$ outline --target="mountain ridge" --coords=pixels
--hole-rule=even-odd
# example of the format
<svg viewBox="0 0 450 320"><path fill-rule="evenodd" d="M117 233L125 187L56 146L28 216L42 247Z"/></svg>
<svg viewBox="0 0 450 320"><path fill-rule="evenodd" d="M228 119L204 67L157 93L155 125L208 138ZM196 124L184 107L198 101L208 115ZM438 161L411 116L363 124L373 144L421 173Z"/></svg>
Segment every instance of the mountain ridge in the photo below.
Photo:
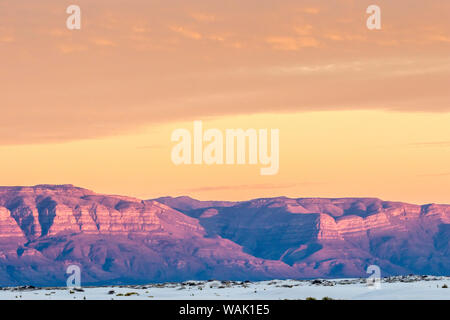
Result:
<svg viewBox="0 0 450 320"><path fill-rule="evenodd" d="M378 264L386 275L417 273L439 275L450 275L450 205L414 205L371 198L291 198L285 197L263 198L246 201L202 201L187 197L167 197L145 200L117 195L105 195L71 185L38 185L31 187L0 187L0 284L5 285L65 285L65 267L71 264L80 265L84 283L101 284L129 284L151 282L218 279L223 280L253 280L298 278L365 276L367 265Z"/></svg>

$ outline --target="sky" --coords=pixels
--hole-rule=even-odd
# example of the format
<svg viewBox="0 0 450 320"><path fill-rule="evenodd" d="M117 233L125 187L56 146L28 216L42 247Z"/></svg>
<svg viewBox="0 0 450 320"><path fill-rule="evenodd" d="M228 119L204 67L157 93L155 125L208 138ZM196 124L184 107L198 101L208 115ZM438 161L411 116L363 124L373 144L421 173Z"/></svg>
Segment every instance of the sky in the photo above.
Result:
<svg viewBox="0 0 450 320"><path fill-rule="evenodd" d="M54 1L0 0L0 185L73 184L99 192L150 198L169 195L189 195L201 199L239 200L282 195L294 197L371 197L417 203L450 203L450 93L450 2L446 0L369 0L252 0L240 1L192 0L186 1L88 0ZM171 160L171 133L178 128L192 129L194 120L201 120L205 128L229 129L233 128L280 129L280 162L278 175L260 176L259 165L174 165ZM382 30L368 30L366 8L373 3L381 8ZM81 30L68 30L66 9L71 3L81 7Z"/></svg>

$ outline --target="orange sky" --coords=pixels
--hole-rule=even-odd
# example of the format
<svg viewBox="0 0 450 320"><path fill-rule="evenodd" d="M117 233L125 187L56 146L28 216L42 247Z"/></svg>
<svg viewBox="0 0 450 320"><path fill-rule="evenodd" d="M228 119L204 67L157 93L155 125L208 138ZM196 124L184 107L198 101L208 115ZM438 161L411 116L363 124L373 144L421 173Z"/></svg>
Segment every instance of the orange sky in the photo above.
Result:
<svg viewBox="0 0 450 320"><path fill-rule="evenodd" d="M42 183L71 183L101 192L126 194L146 198L159 196L188 194L203 199L244 199L261 196L373 196L419 203L450 202L450 96L448 89L450 74L450 2L446 0L369 0L322 0L170 1L104 0L50 1L2 0L0 4L0 185L28 185ZM192 120L202 120L208 128L280 128L280 171L277 176L259 176L259 166L174 166L170 160L170 131L181 127L192 128ZM366 7L376 3L382 8L382 31L369 31L366 27ZM66 30L66 8L71 4L80 5L82 12L82 30Z"/></svg>

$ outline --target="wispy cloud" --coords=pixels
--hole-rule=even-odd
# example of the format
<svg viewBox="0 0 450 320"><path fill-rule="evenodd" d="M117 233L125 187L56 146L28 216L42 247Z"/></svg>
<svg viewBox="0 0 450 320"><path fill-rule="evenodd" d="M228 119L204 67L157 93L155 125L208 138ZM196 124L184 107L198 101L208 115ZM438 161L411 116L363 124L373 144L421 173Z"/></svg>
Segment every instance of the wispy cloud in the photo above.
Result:
<svg viewBox="0 0 450 320"><path fill-rule="evenodd" d="M181 26L171 26L170 28L172 31L177 33L187 38L197 40L201 40L203 37L201 33L191 30Z"/></svg>
<svg viewBox="0 0 450 320"><path fill-rule="evenodd" d="M5 43L13 43L15 40L16 39L12 36L0 36L0 42Z"/></svg>
<svg viewBox="0 0 450 320"><path fill-rule="evenodd" d="M76 44L70 43L66 44L62 44L58 45L58 50L64 54L68 54L82 52L87 51L88 49L87 47L81 44Z"/></svg>
<svg viewBox="0 0 450 320"><path fill-rule="evenodd" d="M275 37L268 37L266 40L267 43L271 45L271 47L278 50L291 51L297 51L303 48L316 48L320 46L319 42L316 38L312 37L294 37L279 36Z"/></svg>
<svg viewBox="0 0 450 320"><path fill-rule="evenodd" d="M305 25L299 26L295 26L294 29L297 34L298 34L302 36L310 35L313 29L313 26L309 24Z"/></svg>
<svg viewBox="0 0 450 320"><path fill-rule="evenodd" d="M91 42L96 45L98 46L105 47L115 47L117 45L114 41L104 38L93 38L95 39L91 39Z"/></svg>
<svg viewBox="0 0 450 320"><path fill-rule="evenodd" d="M149 33L153 30L146 24L137 24L132 27L132 32L138 34L142 34Z"/></svg>
<svg viewBox="0 0 450 320"><path fill-rule="evenodd" d="M195 21L200 22L213 22L217 20L216 15L212 14L197 12L195 13L191 13L191 15L190 15Z"/></svg>
<svg viewBox="0 0 450 320"><path fill-rule="evenodd" d="M0 27L0 58L8 63L0 71L0 83L8 83L8 90L1 95L0 144L7 140L18 140L33 143L43 139L43 132L62 134L68 138L97 137L126 132L155 123L215 115L232 115L265 112L297 112L327 110L396 110L406 112L450 112L448 89L450 66L448 56L449 24L441 13L450 10L450 2L412 6L404 12L406 0L392 1L382 8L392 14L386 32L370 33L365 26L364 11L350 1L345 1L338 6L312 0L297 2L269 0L266 5L255 6L232 3L216 3L206 6L175 4L168 6L132 0L125 7L121 2L94 4L88 1L83 6L82 31L73 33L65 28L63 9L59 16L49 1L40 2L40 15L18 15L26 6L22 1L4 0L4 4L11 8L0 20L9 27ZM16 66L29 65L28 69ZM410 52L406 60L404 52Z"/></svg>
<svg viewBox="0 0 450 320"><path fill-rule="evenodd" d="M429 38L433 41L448 43L450 43L450 36L442 35L434 35Z"/></svg>
<svg viewBox="0 0 450 320"><path fill-rule="evenodd" d="M302 13L313 15L315 15L319 14L321 10L320 9L319 7L306 7L304 8L300 8L296 11L298 11Z"/></svg>

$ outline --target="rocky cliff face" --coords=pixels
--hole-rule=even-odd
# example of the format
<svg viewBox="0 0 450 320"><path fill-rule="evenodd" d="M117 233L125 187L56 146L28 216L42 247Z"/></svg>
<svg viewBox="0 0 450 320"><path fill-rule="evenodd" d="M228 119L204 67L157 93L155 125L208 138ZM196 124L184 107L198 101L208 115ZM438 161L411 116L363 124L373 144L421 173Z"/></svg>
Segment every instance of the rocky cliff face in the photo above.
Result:
<svg viewBox="0 0 450 320"><path fill-rule="evenodd" d="M83 284L98 284L137 283L199 279L255 280L277 278L289 278L359 276L365 275L366 266L377 263L385 274L424 273L443 275L450 273L450 206L438 205L420 206L382 201L377 199L294 199L284 198L260 199L244 202L203 202L186 197L176 198L169 197L145 201L128 197L103 195L69 185L43 185L32 187L0 187L0 285L65 285L67 265L76 264L81 267Z"/></svg>
<svg viewBox="0 0 450 320"><path fill-rule="evenodd" d="M231 205L202 208L195 207L181 209L188 215L198 219L209 235L219 235L243 246L245 252L257 257L265 259L280 260L293 267L305 277L319 277L364 276L367 265L378 264L385 274L406 274L413 273L446 275L450 274L450 232L450 205L413 205L368 198L326 199L302 199L274 198L272 199L258 199L246 202L239 202ZM170 206L173 201L169 198L162 201Z"/></svg>
<svg viewBox="0 0 450 320"><path fill-rule="evenodd" d="M45 185L32 187L0 187L0 285L65 285L65 272L67 265L74 264L81 266L83 283L138 283L160 281L180 281L188 279L257 279L300 276L296 270L280 261L268 261L244 253L239 245L218 236L206 238L206 232L197 220L156 201L143 201L134 198L102 195L69 185L57 186Z"/></svg>
<svg viewBox="0 0 450 320"><path fill-rule="evenodd" d="M23 237L30 241L47 236L52 236L63 233L105 234L112 235L145 234L150 232L158 234L167 234L171 232L174 237L197 233L201 234L202 230L197 221L186 216L158 202L152 201L143 201L127 197L98 195L90 191L68 185L60 186L18 187L10 188L4 187L0 189L0 210L2 214L0 222L4 223L5 230L12 235Z"/></svg>

